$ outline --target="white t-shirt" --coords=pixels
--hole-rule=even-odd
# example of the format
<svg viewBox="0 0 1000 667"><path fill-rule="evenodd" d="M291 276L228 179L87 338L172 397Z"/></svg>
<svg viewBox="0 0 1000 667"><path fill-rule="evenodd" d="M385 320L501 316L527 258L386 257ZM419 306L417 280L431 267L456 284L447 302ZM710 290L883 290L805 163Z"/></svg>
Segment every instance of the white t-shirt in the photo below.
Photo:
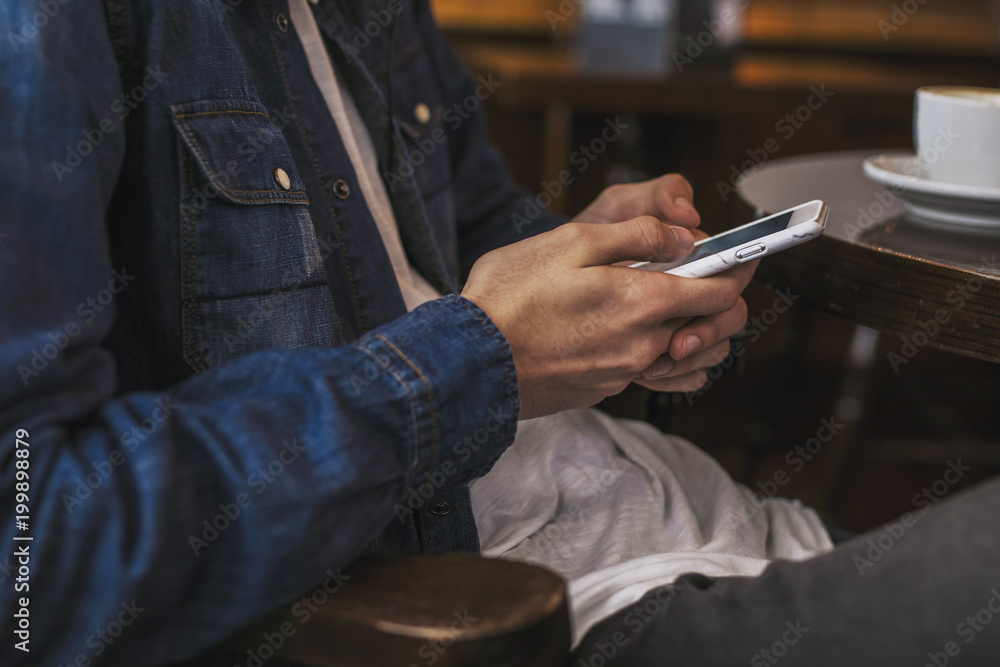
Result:
<svg viewBox="0 0 1000 667"><path fill-rule="evenodd" d="M693 571L714 577L759 574L772 559L806 559L833 548L828 535L814 511L787 499L759 499L748 489L735 483L714 459L684 439L664 434L646 423L613 419L596 410L585 409L519 423L516 439L488 475L471 483L472 504L484 555L528 561L551 569L567 579L574 647L593 624L640 599L648 591ZM289 0L291 19L305 50L314 77L327 102L387 250L408 310L440 296L407 260L385 186L380 178L373 143L348 91L341 87L307 0Z"/></svg>

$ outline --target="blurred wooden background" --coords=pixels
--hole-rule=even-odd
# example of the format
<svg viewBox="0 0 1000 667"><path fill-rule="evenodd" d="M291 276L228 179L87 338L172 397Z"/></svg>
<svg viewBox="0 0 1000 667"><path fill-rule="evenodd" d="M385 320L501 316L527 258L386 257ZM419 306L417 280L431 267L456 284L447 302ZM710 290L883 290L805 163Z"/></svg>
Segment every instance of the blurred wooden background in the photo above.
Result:
<svg viewBox="0 0 1000 667"><path fill-rule="evenodd" d="M885 41L877 22L891 15L893 3L903 6L903 2L877 2L870 0L753 0L747 5L746 38L749 42L816 47L827 45L843 48L849 45L864 49L884 45ZM916 51L931 49L956 53L992 51L996 44L996 10L992 0L948 0L944 2L918 3L921 9L913 14L905 31L898 31L898 41L892 48L910 48ZM447 30L476 30L492 32L547 32L552 29L546 11L560 13L560 8L578 4L572 0L433 0L432 4L439 23ZM567 21L556 23L558 31L573 31L580 17L580 12L566 13Z"/></svg>

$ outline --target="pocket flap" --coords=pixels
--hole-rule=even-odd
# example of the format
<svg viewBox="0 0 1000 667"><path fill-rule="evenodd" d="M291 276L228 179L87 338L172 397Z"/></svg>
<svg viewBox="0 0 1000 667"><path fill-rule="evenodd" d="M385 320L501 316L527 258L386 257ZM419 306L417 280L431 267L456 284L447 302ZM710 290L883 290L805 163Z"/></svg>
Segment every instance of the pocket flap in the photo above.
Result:
<svg viewBox="0 0 1000 667"><path fill-rule="evenodd" d="M256 102L244 100L209 100L171 106L173 123L207 179L223 198L233 203L250 204L309 204L303 182L294 164L291 152L281 131L264 107Z"/></svg>

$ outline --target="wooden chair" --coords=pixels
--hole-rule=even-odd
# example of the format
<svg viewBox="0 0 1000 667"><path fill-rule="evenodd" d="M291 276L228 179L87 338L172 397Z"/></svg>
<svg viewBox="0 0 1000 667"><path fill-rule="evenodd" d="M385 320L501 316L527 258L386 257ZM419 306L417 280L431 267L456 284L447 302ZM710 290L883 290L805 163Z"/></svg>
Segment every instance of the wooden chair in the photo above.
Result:
<svg viewBox="0 0 1000 667"><path fill-rule="evenodd" d="M246 657L248 649L261 658L273 657L315 667L406 667L430 665L437 667L562 667L568 660L570 644L569 620L565 585L561 578L546 569L516 562L485 558L474 554L442 554L363 559L342 570L346 581L306 618L301 605L294 615L294 605L286 605L230 637L220 648ZM266 643L269 650L259 650Z"/></svg>

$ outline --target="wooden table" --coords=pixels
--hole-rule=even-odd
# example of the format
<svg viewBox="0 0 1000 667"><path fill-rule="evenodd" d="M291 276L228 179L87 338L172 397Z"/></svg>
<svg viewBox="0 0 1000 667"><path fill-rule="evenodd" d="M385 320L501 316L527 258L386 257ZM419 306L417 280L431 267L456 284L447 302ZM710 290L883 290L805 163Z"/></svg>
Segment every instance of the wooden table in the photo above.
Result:
<svg viewBox="0 0 1000 667"><path fill-rule="evenodd" d="M764 260L757 275L776 288L787 288L815 306L886 334L904 338L921 347L931 347L1000 363L1000 236L972 236L921 225L907 216L902 200L889 189L865 178L861 164L873 151L820 154L778 160L765 165L739 183L740 196L760 213L777 212L812 199L822 199L832 208L827 231L821 238Z"/></svg>

